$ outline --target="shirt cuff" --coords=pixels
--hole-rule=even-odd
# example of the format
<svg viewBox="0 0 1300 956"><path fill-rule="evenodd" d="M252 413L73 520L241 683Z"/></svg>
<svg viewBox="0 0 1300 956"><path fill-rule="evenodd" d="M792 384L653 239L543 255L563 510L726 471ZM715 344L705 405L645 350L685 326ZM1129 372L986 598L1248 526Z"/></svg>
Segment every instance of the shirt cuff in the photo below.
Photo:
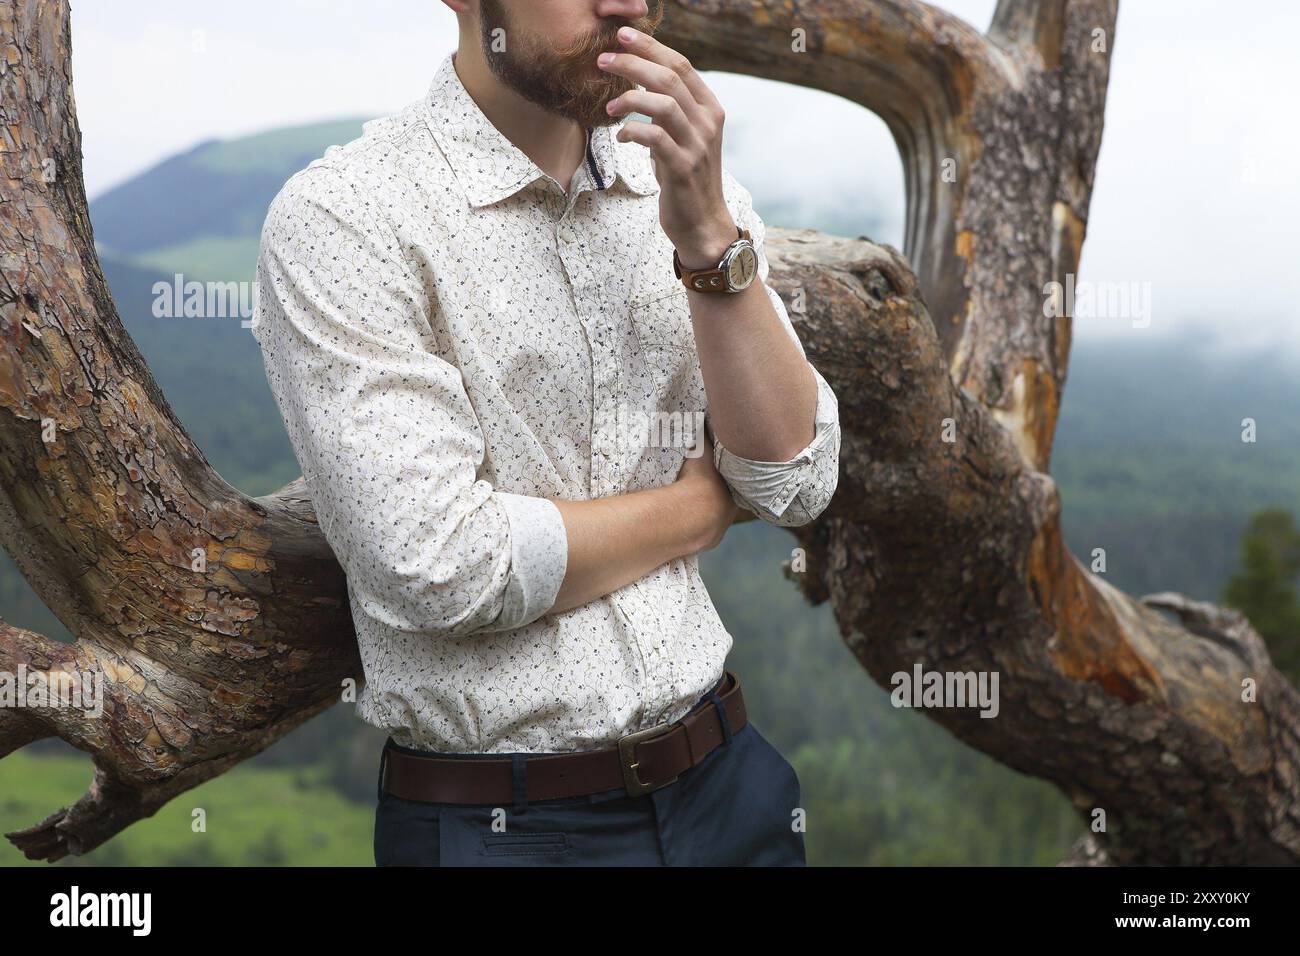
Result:
<svg viewBox="0 0 1300 956"><path fill-rule="evenodd" d="M502 611L496 622L483 630L498 631L524 626L544 615L554 604L567 569L567 533L559 508L550 499L496 491L494 496L507 516L510 528L511 567L504 594Z"/></svg>
<svg viewBox="0 0 1300 956"><path fill-rule="evenodd" d="M766 520L777 521L783 516L794 499L812 478L811 471L825 466L838 471L838 403L829 385L813 367L817 388L817 402L815 414L815 434L810 443L787 462L756 461L735 455L714 438L714 463L719 473L727 482L737 503Z"/></svg>

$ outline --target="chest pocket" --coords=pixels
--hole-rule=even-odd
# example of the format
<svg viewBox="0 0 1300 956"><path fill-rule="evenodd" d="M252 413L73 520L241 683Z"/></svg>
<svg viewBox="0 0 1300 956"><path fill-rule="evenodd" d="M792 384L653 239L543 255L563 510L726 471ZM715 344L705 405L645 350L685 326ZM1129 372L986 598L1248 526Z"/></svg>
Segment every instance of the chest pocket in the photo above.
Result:
<svg viewBox="0 0 1300 956"><path fill-rule="evenodd" d="M651 407L666 411L682 410L682 405L698 398L691 386L693 378L699 376L698 361L687 291L678 281L670 285L661 283L637 296L630 304L630 321L634 337L634 347L646 372L646 383L652 385L654 392Z"/></svg>
<svg viewBox="0 0 1300 956"><path fill-rule="evenodd" d="M674 286L656 285L656 289L636 297L630 302L631 354L627 366L628 404L641 418L645 441L639 451L630 488L655 487L671 482L679 472L687 449L695 444L704 426L707 400L698 359L687 291L678 281Z"/></svg>

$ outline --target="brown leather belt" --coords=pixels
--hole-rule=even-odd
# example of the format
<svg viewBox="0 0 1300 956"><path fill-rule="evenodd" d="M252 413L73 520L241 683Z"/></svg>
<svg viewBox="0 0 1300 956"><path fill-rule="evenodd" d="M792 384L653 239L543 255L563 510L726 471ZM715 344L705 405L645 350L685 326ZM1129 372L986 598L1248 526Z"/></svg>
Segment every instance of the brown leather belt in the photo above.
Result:
<svg viewBox="0 0 1300 956"><path fill-rule="evenodd" d="M746 725L747 717L738 677L726 670L714 689L727 716L725 731L716 706L706 700L681 719L625 735L612 747L597 750L534 756L522 760L526 801L543 801L624 788L629 796L638 796L670 784L727 739ZM514 770L516 761L509 757L489 758L440 757L415 753L396 744L391 737L386 741L381 766L381 789L401 799L442 803L504 805L518 800Z"/></svg>

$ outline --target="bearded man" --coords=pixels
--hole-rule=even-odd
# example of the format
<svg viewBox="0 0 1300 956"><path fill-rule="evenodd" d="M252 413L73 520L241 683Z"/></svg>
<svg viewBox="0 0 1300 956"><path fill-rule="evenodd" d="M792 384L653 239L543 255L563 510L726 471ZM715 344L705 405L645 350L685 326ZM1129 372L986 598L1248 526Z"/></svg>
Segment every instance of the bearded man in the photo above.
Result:
<svg viewBox="0 0 1300 956"><path fill-rule="evenodd" d="M768 286L763 224L748 193L722 165L723 107L687 59L652 36L665 11L658 0L443 0L459 17L459 47L439 65L427 95L296 173L272 202L262 234L254 333L321 526L344 570L366 680L357 715L389 733L379 763L374 851L377 865L803 865L799 778L747 717L737 677L724 666L732 642L698 573L698 554L717 545L742 509L776 526L806 524L824 510L835 490L840 439L835 394L807 360L780 297Z"/></svg>

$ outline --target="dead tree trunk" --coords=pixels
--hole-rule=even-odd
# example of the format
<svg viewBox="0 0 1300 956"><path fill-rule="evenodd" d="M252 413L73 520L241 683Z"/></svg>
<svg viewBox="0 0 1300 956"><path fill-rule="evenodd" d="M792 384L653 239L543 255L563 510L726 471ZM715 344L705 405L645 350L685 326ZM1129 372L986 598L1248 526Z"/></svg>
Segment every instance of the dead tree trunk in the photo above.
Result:
<svg viewBox="0 0 1300 956"><path fill-rule="evenodd" d="M797 532L811 559L799 582L811 601L831 600L847 643L879 684L919 662L928 670L999 672L1000 716L989 721L964 708L929 712L961 739L1017 769L1055 782L1088 819L1104 809L1108 828L1079 846L1078 862L1265 863L1300 861L1299 696L1272 667L1259 637L1239 614L1169 594L1134 601L1086 570L1063 547L1058 493L1047 471L1069 354L1071 320L1044 316L1044 287L1078 268L1101 130L1116 9L1113 0L1002 0L987 36L915 0L823 0L797 9L784 0L671 0L661 36L700 68L744 72L835 92L879 113L895 135L907 175L907 257L864 240L771 229L772 284L785 296L809 354L838 392L844 429L839 494L820 521ZM179 425L117 317L93 251L71 90L68 12L62 0L0 2L0 82L4 111L0 389L0 539L41 597L79 639L70 647L0 623L0 669L95 670L109 677L105 717L93 721L64 708L0 710L0 757L39 737L57 735L94 755L97 780L81 802L10 838L35 859L86 852L187 789L228 769L339 699L340 682L361 676L342 574L317 526L300 482L256 500L224 484ZM1257 686L1255 703L1241 700L1245 680Z"/></svg>
<svg viewBox="0 0 1300 956"><path fill-rule="evenodd" d="M64 707L0 709L0 757L40 737L58 736L94 756L95 780L84 798L27 830L7 835L31 858L55 859L88 851L176 796L266 748L299 724L340 700L342 681L361 675L342 570L319 531L300 479L274 495L252 500L224 482L181 427L117 315L94 251L82 177L80 140L72 95L68 9L65 0L0 1L0 97L5 113L0 204L0 337L0 540L40 597L79 640L71 646L0 624L0 671L99 672L107 677L102 718Z"/></svg>

